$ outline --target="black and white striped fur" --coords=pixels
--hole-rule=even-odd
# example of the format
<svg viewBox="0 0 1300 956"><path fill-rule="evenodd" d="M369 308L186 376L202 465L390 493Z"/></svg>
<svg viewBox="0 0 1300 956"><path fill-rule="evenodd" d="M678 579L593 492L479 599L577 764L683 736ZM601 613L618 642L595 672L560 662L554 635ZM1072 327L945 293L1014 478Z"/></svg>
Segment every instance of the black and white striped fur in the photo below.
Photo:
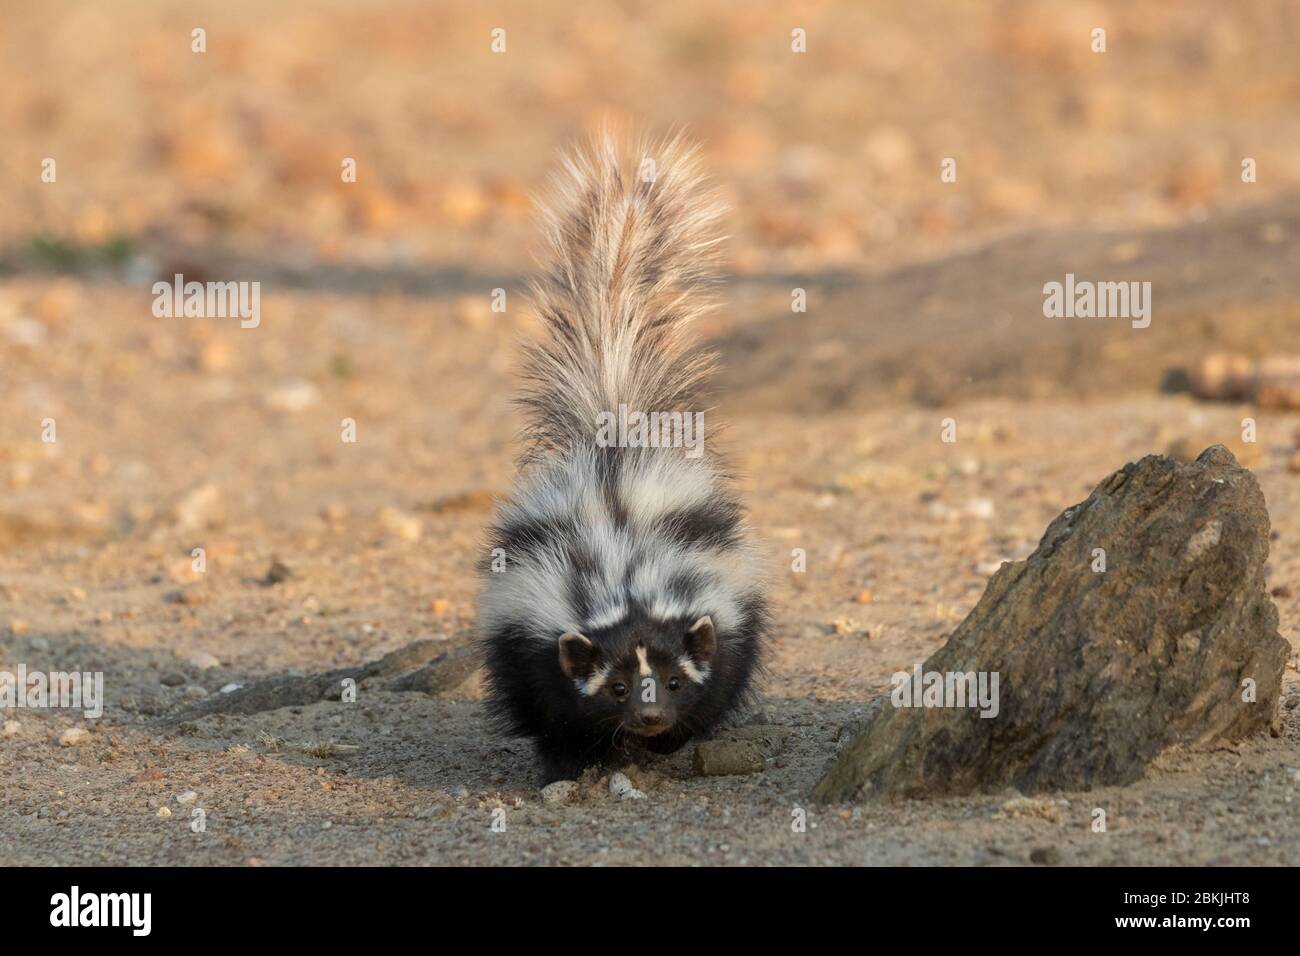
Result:
<svg viewBox="0 0 1300 956"><path fill-rule="evenodd" d="M526 348L523 373L527 444L515 493L498 511L488 542L497 560L485 561L480 623L484 644L489 710L502 731L535 739L547 781L575 777L589 764L633 758L640 748L666 753L710 732L747 700L759 667L768 610L741 506L708 443L701 457L688 457L684 448L602 447L596 439L600 412L703 412L702 390L712 359L691 348L683 329L710 305L705 290L713 264L719 208L705 187L691 151L678 140L636 151L629 167L608 135L566 158L556 199L543 213L553 261L533 289L533 300L549 336Z"/></svg>

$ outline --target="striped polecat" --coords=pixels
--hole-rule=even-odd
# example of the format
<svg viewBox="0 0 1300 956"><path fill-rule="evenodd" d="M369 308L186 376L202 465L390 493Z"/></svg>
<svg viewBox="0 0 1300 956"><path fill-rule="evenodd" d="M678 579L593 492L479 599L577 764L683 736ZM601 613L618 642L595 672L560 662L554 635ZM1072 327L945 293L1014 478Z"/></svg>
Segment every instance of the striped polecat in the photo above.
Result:
<svg viewBox="0 0 1300 956"><path fill-rule="evenodd" d="M646 150L629 171L614 140L606 134L565 158L555 199L542 212L552 260L531 293L548 337L525 347L521 404L527 414L526 445L515 492L499 509L492 526L480 613L490 712L502 731L535 739L546 781L576 777L589 764L630 760L640 748L665 754L710 731L748 699L758 668L769 616L742 508L713 452L705 454L701 387L712 369L712 357L689 347L685 327L707 308L720 206L705 186L692 151L679 138Z"/></svg>

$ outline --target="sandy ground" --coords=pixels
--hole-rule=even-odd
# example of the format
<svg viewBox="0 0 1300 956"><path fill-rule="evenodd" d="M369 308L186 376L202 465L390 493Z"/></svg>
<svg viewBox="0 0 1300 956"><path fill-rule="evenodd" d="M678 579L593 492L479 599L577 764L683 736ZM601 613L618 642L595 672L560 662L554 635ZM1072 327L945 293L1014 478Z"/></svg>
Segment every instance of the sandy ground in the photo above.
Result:
<svg viewBox="0 0 1300 956"><path fill-rule="evenodd" d="M863 49L838 39L801 74L766 49L788 49L788 11L745 17L694 4L638 17L611 3L565 32L547 17L514 10L520 61L502 76L457 51L491 26L395 2L367 19L330 4L253 12L239 3L204 11L216 43L198 78L190 52L165 52L191 19L178 4L145 2L112 21L88 4L68 4L54 31L29 10L5 11L1 65L16 74L57 59L47 83L0 83L0 114L22 136L0 165L60 155L60 192L17 189L0 198L0 669L103 671L108 701L102 719L34 709L0 713L0 864L718 863L1089 864L1300 864L1300 675L1288 665L1281 736L1163 758L1143 782L1003 809L1010 796L813 808L807 796L871 698L943 643L1000 561L1024 558L1050 520L1125 462L1180 442L1227 442L1262 482L1275 531L1268 571L1285 638L1300 647L1300 478L1290 470L1300 413L1201 403L1178 391L1190 361L1217 347L1258 355L1294 345L1300 314L1300 176L1282 160L1299 140L1286 4L1153 6L1122 20L1117 3L1065 19L1108 18L1120 50L1110 75L1067 50L1073 29L1040 5L817 8L820 35L870 34ZM511 342L533 329L517 292L530 266L527 198L564 140L608 108L653 127L690 123L736 209L724 309L700 331L726 359L717 408L772 570L778 622L763 699L748 728L785 741L762 774L700 779L684 753L631 772L646 800L618 801L595 774L568 805L544 804L527 744L487 734L477 676L439 698L362 683L357 699L161 725L229 684L358 664L423 638L458 647L470 639L482 526L512 478ZM1040 286L1069 272L1154 282L1153 326L1043 319ZM178 268L205 277L262 280L262 325L152 317L149 282ZM976 160L959 193L940 193L929 158L959 141ZM1272 159L1275 174L1243 193L1235 160L1246 148ZM336 158L371 144L360 190L339 189ZM702 56L701 18L723 25L725 56ZM808 289L809 312L790 313L791 288ZM966 24L928 40L924 19ZM509 290L507 313L490 312L490 288ZM1242 444L1242 418L1256 419L1258 443ZM858 96L838 95L847 75L863 77ZM939 441L945 417L957 420L958 442ZM341 442L341 420L356 421L357 442Z"/></svg>
<svg viewBox="0 0 1300 956"><path fill-rule="evenodd" d="M325 702L252 716L208 717L162 734L149 722L233 681L359 663L418 638L468 639L486 496L508 487L510 416L498 399L505 374L491 371L495 334L461 332L468 355L440 364L425 346L453 321L425 303L394 300L384 326L393 341L357 362L366 383L324 381L320 402L296 414L268 411L259 400L266 377L238 361L218 377L190 369L182 354L103 383L116 397L59 415L68 436L32 463L31 484L11 493L4 519L11 543L0 559L4 663L104 671L109 705L102 720L82 722L60 712L17 711L1 745L3 861L214 862L1025 862L1033 849L1055 847L1067 863L1297 863L1300 685L1289 675L1285 737L1252 741L1221 752L1173 756L1135 787L1062 795L1058 819L999 819L1003 797L810 811L808 832L792 833L790 823L865 701L934 649L974 602L996 562L1025 556L1048 521L1116 466L1182 435L1231 440L1248 408L1199 405L1183 395L1097 402L980 400L946 411L900 407L808 417L736 411L730 437L775 574L780 621L760 720L791 732L784 751L762 775L696 779L683 755L635 777L649 799L620 804L597 781L577 806L543 806L527 745L486 735L476 679L442 699L361 688L357 703ZM1286 469L1298 415L1267 418L1254 462L1276 529L1269 586L1295 582L1300 568L1288 543L1300 534L1300 481ZM312 337L330 306L307 300L301 314L266 326L265 336ZM132 356L107 322L71 353ZM1297 600L1279 597L1284 635L1296 643ZM360 442L344 446L333 429L344 414L358 418ZM323 759L301 751L324 740L359 748ZM59 735L74 724L91 730L82 744L61 748ZM447 401L410 402L404 398L432 382ZM940 417L957 417L959 442L939 442ZM293 574L273 586L263 579L277 556ZM152 487L176 488L180 505L156 506ZM807 550L807 571L789 572L791 548ZM74 393L82 372L70 365L58 393ZM207 572L192 572L191 548L206 548ZM1093 808L1107 810L1107 833L1090 831ZM206 833L190 832L193 806L206 811ZM110 308L125 292L102 287L93 294ZM176 387L159 390L155 371L166 366ZM495 807L506 807L504 834L491 829ZM286 361L311 364L311 355L285 349Z"/></svg>

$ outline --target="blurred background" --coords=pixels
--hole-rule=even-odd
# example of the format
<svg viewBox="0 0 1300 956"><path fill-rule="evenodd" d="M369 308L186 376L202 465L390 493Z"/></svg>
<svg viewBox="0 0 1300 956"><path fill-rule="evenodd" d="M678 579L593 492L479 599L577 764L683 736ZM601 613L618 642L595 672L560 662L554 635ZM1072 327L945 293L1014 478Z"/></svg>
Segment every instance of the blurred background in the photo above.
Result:
<svg viewBox="0 0 1300 956"><path fill-rule="evenodd" d="M940 644L1001 560L1026 556L1049 520L1127 460L1157 450L1189 454L1223 440L1261 477L1276 528L1271 582L1293 642L1300 566L1287 545L1300 531L1299 387L1268 404L1200 373L1300 352L1300 10L1292 0L786 2L496 3L311 0L10 2L0 11L0 662L78 659L109 671L110 724L175 710L234 681L363 661L422 637L462 644L471 638L481 529L512 480L514 414L509 403L515 340L535 331L521 293L538 251L531 206L563 148L607 120L637 135L687 131L731 208L723 306L699 331L725 360L717 401L757 524L778 574L779 623L770 696L781 701L861 701ZM375 778L407 765L419 785L516 783L519 761L487 747L472 680L437 715L441 735L400 759L357 729ZM1044 318L1042 285L1070 273L1087 280L1152 282L1153 324ZM189 280L261 282L261 323L154 317L152 283L180 272ZM148 757L179 761L185 746L222 750L265 728L256 723ZM808 574L785 573L795 547L808 551ZM958 421L958 444L939 443L945 417ZM1245 416L1258 420L1258 443L1241 441ZM806 31L806 53L791 52L793 29ZM343 159L356 159L356 182L340 179ZM495 288L507 290L506 312L490 310ZM793 290L806 291L807 312L791 312ZM205 30L206 53L191 52L193 29ZM940 163L952 157L958 179L943 183ZM356 422L356 443L340 440L343 420ZM56 160L57 181L41 181L45 159Z"/></svg>
<svg viewBox="0 0 1300 956"><path fill-rule="evenodd" d="M11 258L42 234L83 246L122 241L141 254L212 244L283 263L434 264L453 262L509 272L521 269L529 244L529 193L542 182L557 148L608 116L655 133L683 126L698 139L734 206L732 259L740 272L886 265L1033 226L1165 226L1227 206L1280 196L1300 184L1300 82L1294 56L1300 10L1285 0L1224 4L1203 0L1153 0L1139 4L936 0L914 3L590 3L571 13L551 4L404 2L53 3L6 3L0 49L6 80L0 99L6 137L0 240ZM31 174L46 155L60 162L59 189L42 189ZM361 173L354 188L339 188L339 156L356 157ZM1235 172L1243 155L1258 160L1259 182L1244 190ZM958 157L960 189L939 182L939 161ZM192 28L207 30L207 54L190 52ZM807 54L791 54L791 29L807 31ZM1106 28L1107 53L1092 53L1090 31ZM506 53L490 51L490 31L506 29Z"/></svg>

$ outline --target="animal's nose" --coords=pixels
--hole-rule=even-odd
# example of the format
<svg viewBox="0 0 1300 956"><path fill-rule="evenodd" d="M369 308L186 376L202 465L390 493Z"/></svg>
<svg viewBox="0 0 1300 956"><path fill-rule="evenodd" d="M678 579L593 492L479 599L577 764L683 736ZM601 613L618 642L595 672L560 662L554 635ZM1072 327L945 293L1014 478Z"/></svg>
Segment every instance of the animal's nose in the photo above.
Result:
<svg viewBox="0 0 1300 956"><path fill-rule="evenodd" d="M662 726L666 722L664 712L659 708L654 708L648 707L641 710L639 716L640 723L644 726L650 728Z"/></svg>

